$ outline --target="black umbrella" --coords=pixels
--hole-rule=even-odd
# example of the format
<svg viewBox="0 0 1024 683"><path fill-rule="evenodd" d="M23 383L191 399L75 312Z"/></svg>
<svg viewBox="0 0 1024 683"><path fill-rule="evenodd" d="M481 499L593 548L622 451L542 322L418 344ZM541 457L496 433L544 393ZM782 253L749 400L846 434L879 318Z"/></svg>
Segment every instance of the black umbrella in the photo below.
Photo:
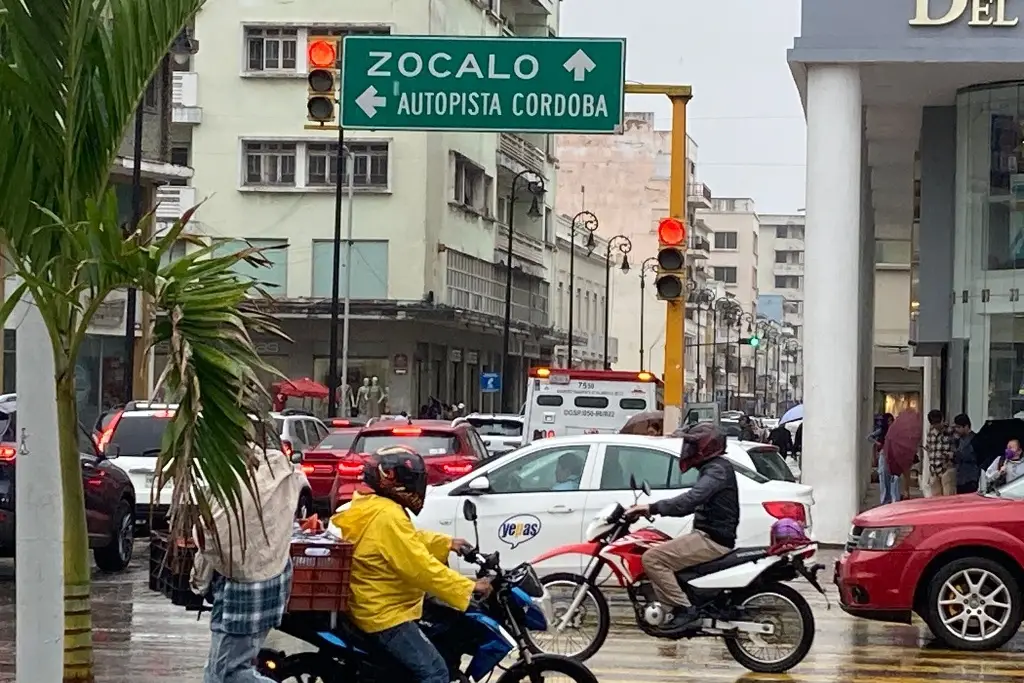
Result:
<svg viewBox="0 0 1024 683"><path fill-rule="evenodd" d="M996 459L1004 453L1007 443L1012 439L1024 441L1024 420L1013 418L1015 419L988 420L977 432L972 443L979 465L984 472Z"/></svg>

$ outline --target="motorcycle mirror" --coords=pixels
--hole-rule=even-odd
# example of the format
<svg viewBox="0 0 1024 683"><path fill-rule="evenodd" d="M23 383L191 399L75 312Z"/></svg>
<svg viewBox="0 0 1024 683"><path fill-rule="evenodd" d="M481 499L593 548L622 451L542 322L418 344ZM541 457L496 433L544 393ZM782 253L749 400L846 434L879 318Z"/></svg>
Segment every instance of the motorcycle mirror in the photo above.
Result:
<svg viewBox="0 0 1024 683"><path fill-rule="evenodd" d="M645 495L650 496L652 492L651 488L648 482L645 480L642 484L642 490Z"/></svg>
<svg viewBox="0 0 1024 683"><path fill-rule="evenodd" d="M465 520L474 523L477 521L477 509L475 503L471 500L465 500L463 507L463 515Z"/></svg>
<svg viewBox="0 0 1024 683"><path fill-rule="evenodd" d="M630 489L635 492L637 489L637 483L635 477L635 475L631 474L630 477L629 481Z"/></svg>

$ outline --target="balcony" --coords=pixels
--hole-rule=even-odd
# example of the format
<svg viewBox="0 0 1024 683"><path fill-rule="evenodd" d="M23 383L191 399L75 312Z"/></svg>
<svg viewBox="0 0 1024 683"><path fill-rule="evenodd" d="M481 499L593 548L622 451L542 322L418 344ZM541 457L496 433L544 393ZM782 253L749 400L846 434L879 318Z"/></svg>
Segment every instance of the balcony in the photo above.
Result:
<svg viewBox="0 0 1024 683"><path fill-rule="evenodd" d="M156 198L157 206L155 210L155 216L158 222L173 222L180 218L186 211L197 204L195 187L187 186L161 186L156 189Z"/></svg>
<svg viewBox="0 0 1024 683"><path fill-rule="evenodd" d="M792 252L803 252L805 249L805 243L803 239L787 238L777 238L774 242L774 247L775 251Z"/></svg>
<svg viewBox="0 0 1024 683"><path fill-rule="evenodd" d="M511 133L499 133L498 156L498 165L503 166L517 172L528 169L537 172L544 177L547 158L545 151L521 137Z"/></svg>
<svg viewBox="0 0 1024 683"><path fill-rule="evenodd" d="M191 124L200 124L202 119L202 108L198 106L198 74L194 72L174 72L172 87L172 123Z"/></svg>
<svg viewBox="0 0 1024 683"><path fill-rule="evenodd" d="M803 321L802 313L796 312L790 312L788 311L783 313L783 323L788 326L801 325Z"/></svg>
<svg viewBox="0 0 1024 683"><path fill-rule="evenodd" d="M689 241L688 252L689 256L694 259L705 259L709 258L710 244L708 240L700 237L691 237Z"/></svg>
<svg viewBox="0 0 1024 683"><path fill-rule="evenodd" d="M514 256L537 265L544 265L545 247L542 241L516 231L514 235L512 252ZM499 223L495 233L495 261L504 263L506 259L508 240L508 227Z"/></svg>
<svg viewBox="0 0 1024 683"><path fill-rule="evenodd" d="M793 275L802 276L804 273L804 264L800 263L773 263L773 273L777 275Z"/></svg>
<svg viewBox="0 0 1024 683"><path fill-rule="evenodd" d="M707 185L701 182L688 183L688 189L687 196L689 204L698 208L710 209L712 206L712 195L710 190Z"/></svg>

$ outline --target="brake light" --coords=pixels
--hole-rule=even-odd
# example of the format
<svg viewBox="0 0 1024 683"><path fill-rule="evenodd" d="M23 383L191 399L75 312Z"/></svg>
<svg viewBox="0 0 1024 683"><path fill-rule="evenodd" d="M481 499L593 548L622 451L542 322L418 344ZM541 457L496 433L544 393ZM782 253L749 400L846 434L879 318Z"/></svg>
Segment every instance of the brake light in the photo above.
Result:
<svg viewBox="0 0 1024 683"><path fill-rule="evenodd" d="M794 519L802 524L806 525L806 511L805 506L799 503L786 501L764 502L763 505L765 511L772 517L776 519Z"/></svg>
<svg viewBox="0 0 1024 683"><path fill-rule="evenodd" d="M93 487L97 487L101 486L104 482L107 473L102 470L98 470L93 476L86 480L86 485Z"/></svg>
<svg viewBox="0 0 1024 683"><path fill-rule="evenodd" d="M282 440L282 451L289 459L293 456L294 450L292 443L288 440Z"/></svg>
<svg viewBox="0 0 1024 683"><path fill-rule="evenodd" d="M115 430L119 422L123 415L123 411L119 411L113 417L107 427L103 430L97 443L97 448L100 453L104 453L112 438Z"/></svg>
<svg viewBox="0 0 1024 683"><path fill-rule="evenodd" d="M460 477L471 472L475 466L473 462L463 461L458 462L448 463L442 465L441 468L445 475L453 477Z"/></svg>
<svg viewBox="0 0 1024 683"><path fill-rule="evenodd" d="M347 427L351 426L351 421L347 419L336 418L331 420L331 426L339 428Z"/></svg>
<svg viewBox="0 0 1024 683"><path fill-rule="evenodd" d="M315 471L315 467L312 465L307 465L305 464L301 466L303 473L307 475L311 474Z"/></svg>
<svg viewBox="0 0 1024 683"><path fill-rule="evenodd" d="M420 436L422 432L421 428L417 427L396 427L392 429L392 434L396 436Z"/></svg>
<svg viewBox="0 0 1024 683"><path fill-rule="evenodd" d="M175 412L171 410L163 410L157 411L153 416L157 418L167 419L174 418Z"/></svg>
<svg viewBox="0 0 1024 683"><path fill-rule="evenodd" d="M337 472L339 477L350 480L358 480L362 478L364 467L364 463L363 459L358 457L352 458L347 458L342 460L337 463Z"/></svg>
<svg viewBox="0 0 1024 683"><path fill-rule="evenodd" d="M15 460L17 453L17 449L12 446L2 446L0 449L0 461L7 462L11 462Z"/></svg>

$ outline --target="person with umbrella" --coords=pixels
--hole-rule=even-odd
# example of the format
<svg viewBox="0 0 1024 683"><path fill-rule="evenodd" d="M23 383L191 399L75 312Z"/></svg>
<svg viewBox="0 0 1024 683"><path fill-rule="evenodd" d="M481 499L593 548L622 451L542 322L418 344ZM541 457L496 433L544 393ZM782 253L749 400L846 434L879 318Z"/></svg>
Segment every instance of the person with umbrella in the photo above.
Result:
<svg viewBox="0 0 1024 683"><path fill-rule="evenodd" d="M901 497L901 489L898 473L892 471L889 460L886 456L886 441L889 429L894 422L893 414L887 413L876 420L876 427L870 436L875 442L878 454L877 468L878 473L880 497L880 504L884 505L890 503L899 501Z"/></svg>

